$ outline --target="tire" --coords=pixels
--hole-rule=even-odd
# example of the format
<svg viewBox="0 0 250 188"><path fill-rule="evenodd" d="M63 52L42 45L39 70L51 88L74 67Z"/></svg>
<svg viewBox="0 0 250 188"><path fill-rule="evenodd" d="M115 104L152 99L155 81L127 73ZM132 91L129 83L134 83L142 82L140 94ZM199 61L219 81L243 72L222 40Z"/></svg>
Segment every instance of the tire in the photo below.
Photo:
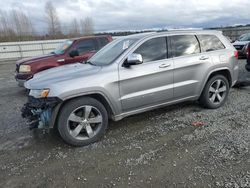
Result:
<svg viewBox="0 0 250 188"><path fill-rule="evenodd" d="M229 93L229 89L230 89L228 80L225 76L221 75L216 75L212 77L207 81L207 82L199 99L200 104L204 107L210 109L215 109L220 107L224 105L227 99Z"/></svg>
<svg viewBox="0 0 250 188"><path fill-rule="evenodd" d="M250 64L246 64L245 67L245 68L249 73L250 71Z"/></svg>
<svg viewBox="0 0 250 188"><path fill-rule="evenodd" d="M105 133L108 123L108 115L106 110L102 103L101 103L95 99L88 97L83 97L81 98L73 99L65 104L62 108L59 115L58 120L58 130L63 140L67 143L74 146L85 146L95 142L99 140Z"/></svg>

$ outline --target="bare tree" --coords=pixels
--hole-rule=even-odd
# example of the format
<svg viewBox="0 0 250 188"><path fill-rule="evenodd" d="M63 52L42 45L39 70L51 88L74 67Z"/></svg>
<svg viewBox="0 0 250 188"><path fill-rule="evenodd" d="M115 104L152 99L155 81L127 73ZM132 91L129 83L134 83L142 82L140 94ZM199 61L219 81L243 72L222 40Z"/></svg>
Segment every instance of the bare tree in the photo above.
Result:
<svg viewBox="0 0 250 188"><path fill-rule="evenodd" d="M28 16L21 10L17 9L13 9L12 11L6 12L0 10L0 25L1 41L8 41L21 40L25 39L25 40L33 38L33 36L35 32L31 22Z"/></svg>
<svg viewBox="0 0 250 188"><path fill-rule="evenodd" d="M69 32L69 35L75 37L80 35L80 32L79 25L76 18L74 18L71 24Z"/></svg>
<svg viewBox="0 0 250 188"><path fill-rule="evenodd" d="M27 36L33 36L34 34L34 29L30 20L28 16L21 10L13 9L11 12L11 19L12 27L14 30L17 36L19 36L20 40L24 37L27 38Z"/></svg>
<svg viewBox="0 0 250 188"><path fill-rule="evenodd" d="M1 10L0 11L0 29L1 35L2 37L6 37L8 34L9 27L8 24L8 17L7 13Z"/></svg>
<svg viewBox="0 0 250 188"><path fill-rule="evenodd" d="M53 36L55 38L57 36L62 34L61 29L60 23L56 10L51 1L47 1L46 6L45 4L46 19L47 17L48 31L49 35Z"/></svg>
<svg viewBox="0 0 250 188"><path fill-rule="evenodd" d="M90 35L94 34L94 25L93 21L91 17L87 17L83 20L81 20L81 24L82 30L84 35Z"/></svg>
<svg viewBox="0 0 250 188"><path fill-rule="evenodd" d="M0 10L0 41L3 42L11 41L16 40L16 34L13 28L12 27L11 21L12 22L9 16L8 12Z"/></svg>

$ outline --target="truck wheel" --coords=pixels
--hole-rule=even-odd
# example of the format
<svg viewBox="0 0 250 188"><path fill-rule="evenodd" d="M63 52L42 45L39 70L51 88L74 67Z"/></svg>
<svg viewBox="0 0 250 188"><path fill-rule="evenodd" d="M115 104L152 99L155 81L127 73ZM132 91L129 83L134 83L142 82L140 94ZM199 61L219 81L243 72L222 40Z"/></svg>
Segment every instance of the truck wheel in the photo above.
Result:
<svg viewBox="0 0 250 188"><path fill-rule="evenodd" d="M63 140L67 143L74 146L84 146L95 142L99 140L105 133L108 123L108 116L107 111L104 106L100 102L95 99L88 97L81 98L75 99L68 102L63 106L58 118L58 130Z"/></svg>
<svg viewBox="0 0 250 188"><path fill-rule="evenodd" d="M222 75L216 75L209 79L204 88L199 100L200 104L204 106L205 108L214 109L221 107L226 101L227 98L229 93L229 83L226 77Z"/></svg>
<svg viewBox="0 0 250 188"><path fill-rule="evenodd" d="M250 64L249 63L245 65L245 69L249 72L250 72Z"/></svg>

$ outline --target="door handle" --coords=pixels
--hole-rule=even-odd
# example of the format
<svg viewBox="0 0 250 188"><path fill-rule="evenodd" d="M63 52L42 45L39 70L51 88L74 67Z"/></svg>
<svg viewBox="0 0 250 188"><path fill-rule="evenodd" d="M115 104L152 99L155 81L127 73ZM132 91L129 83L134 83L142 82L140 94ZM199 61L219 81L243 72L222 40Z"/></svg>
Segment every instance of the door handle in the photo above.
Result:
<svg viewBox="0 0 250 188"><path fill-rule="evenodd" d="M206 56L202 56L201 55L200 60L206 60L210 58Z"/></svg>
<svg viewBox="0 0 250 188"><path fill-rule="evenodd" d="M166 63L162 64L158 67L161 68L166 68L170 66L170 64L164 64Z"/></svg>
<svg viewBox="0 0 250 188"><path fill-rule="evenodd" d="M64 62L66 60L64 59L58 59L57 62Z"/></svg>

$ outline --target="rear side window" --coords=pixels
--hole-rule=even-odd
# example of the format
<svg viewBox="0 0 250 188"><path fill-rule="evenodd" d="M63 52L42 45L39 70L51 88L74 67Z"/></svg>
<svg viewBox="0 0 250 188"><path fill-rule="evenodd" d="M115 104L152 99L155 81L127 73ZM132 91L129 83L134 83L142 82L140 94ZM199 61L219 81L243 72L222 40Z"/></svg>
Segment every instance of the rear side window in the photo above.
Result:
<svg viewBox="0 0 250 188"><path fill-rule="evenodd" d="M99 49L100 49L105 46L105 45L109 43L108 39L106 38L99 38L97 39L99 43Z"/></svg>
<svg viewBox="0 0 250 188"><path fill-rule="evenodd" d="M199 39L202 51L203 52L214 51L216 50L225 49L225 47L221 41L220 42L219 38L214 35L198 35L198 39Z"/></svg>
<svg viewBox="0 0 250 188"><path fill-rule="evenodd" d="M82 55L88 52L96 50L95 41L92 39L88 39L81 41L78 43L77 42L76 49L79 53L81 55Z"/></svg>
<svg viewBox="0 0 250 188"><path fill-rule="evenodd" d="M154 38L149 40L145 42L139 47L136 49L134 53L142 54L143 62L158 61L156 60L166 59L167 57L167 48L166 37L160 37L158 38Z"/></svg>
<svg viewBox="0 0 250 188"><path fill-rule="evenodd" d="M188 55L200 53L200 50L199 43L197 39L194 35L177 35L173 36L170 36L172 48L172 52L174 57L176 57Z"/></svg>

